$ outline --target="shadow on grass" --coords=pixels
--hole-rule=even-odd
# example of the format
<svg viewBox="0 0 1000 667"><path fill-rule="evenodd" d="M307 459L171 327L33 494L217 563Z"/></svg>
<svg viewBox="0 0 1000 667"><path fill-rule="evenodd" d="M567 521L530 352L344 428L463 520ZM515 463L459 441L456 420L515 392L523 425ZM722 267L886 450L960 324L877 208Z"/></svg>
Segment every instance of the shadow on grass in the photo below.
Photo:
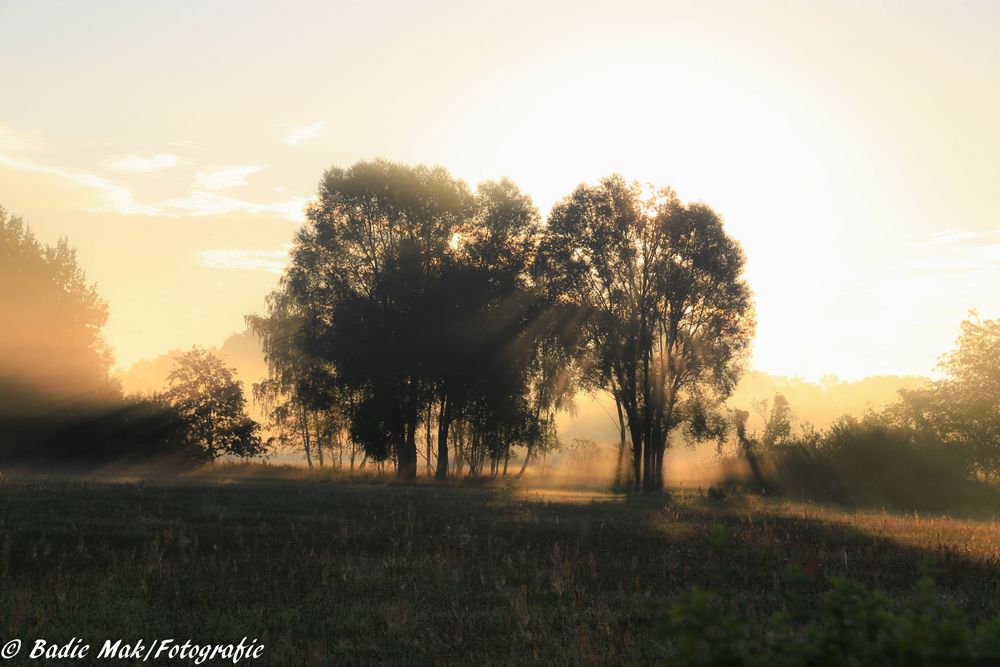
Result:
<svg viewBox="0 0 1000 667"><path fill-rule="evenodd" d="M616 496L615 502L567 501L551 494L533 498L497 488L321 483L286 480L254 481L229 484L120 484L85 482L6 482L0 486L0 634L68 640L75 635L97 644L110 637L169 637L228 642L249 636L265 643L267 664L392 663L426 664L483 662L612 663L657 661L668 650L656 626L658 613L679 594L695 585L725 593L727 608L757 627L782 605L783 568L793 563L807 574L798 593L809 597L827 589L829 576L844 575L892 593L911 589L929 555L938 555L941 588L977 617L998 613L996 554L989 551L988 540L998 543L996 525L986 524L971 552L954 543L942 559L934 526L923 526L927 542L909 546L898 538L906 523L879 525L862 516L858 524L785 505L749 501L716 504L695 496Z"/></svg>

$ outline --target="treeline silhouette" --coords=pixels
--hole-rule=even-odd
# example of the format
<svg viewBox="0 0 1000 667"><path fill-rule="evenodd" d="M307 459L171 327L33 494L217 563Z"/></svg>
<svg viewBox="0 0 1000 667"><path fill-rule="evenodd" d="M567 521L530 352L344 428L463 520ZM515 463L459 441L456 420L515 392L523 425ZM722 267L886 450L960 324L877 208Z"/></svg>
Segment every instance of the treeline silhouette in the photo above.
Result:
<svg viewBox="0 0 1000 667"><path fill-rule="evenodd" d="M608 390L616 401L625 447L626 429L631 452L625 472L636 488L661 489L663 456L672 433L683 428L692 437L713 437L726 425L721 406L738 379L754 328L751 292L742 277L744 254L725 232L720 218L705 204L684 205L670 188L644 188L617 175L576 189L555 205L545 225L530 199L508 180L481 183L474 191L443 169L377 160L329 170L297 236L280 287L267 298L267 314L247 317L248 326L261 338L270 376L254 390L267 407L281 439L297 439L308 456L319 438L346 438L360 446L367 460L394 462L399 478L415 478L419 464L418 433L425 433L424 460L439 479L466 469L470 475L506 475L513 447L523 451L521 469L555 442L555 412L568 404L578 387Z"/></svg>
<svg viewBox="0 0 1000 667"><path fill-rule="evenodd" d="M253 456L262 452L257 424L246 416L242 387L218 359L197 349L181 356L170 376L170 391L146 396L124 396L111 375L112 356L101 334L109 309L76 261L76 253L63 238L53 246L42 245L23 221L0 208L0 311L6 317L0 331L0 465L9 469L46 470L175 471L224 455Z"/></svg>
<svg viewBox="0 0 1000 667"><path fill-rule="evenodd" d="M887 505L912 509L963 509L975 511L997 507L998 495L995 485L1000 475L1000 320L981 320L975 313L963 325L954 349L940 360L941 378L923 386L901 389L897 401L879 410L870 410L860 418L846 414L824 431L794 427L792 407L782 394L776 394L773 401L755 404L760 426L747 429L747 411L734 410L738 450L730 455L722 484L737 485L755 491L861 504Z"/></svg>
<svg viewBox="0 0 1000 667"><path fill-rule="evenodd" d="M261 342L268 375L252 388L265 425L251 420L242 384L217 355L197 348L174 356L165 389L126 397L110 374L112 357L100 333L109 310L78 265L68 242L42 246L23 222L0 209L0 306L8 321L0 333L0 466L11 467L191 466L221 457L257 458L283 447L301 450L310 466L336 453L338 467L391 466L401 479L413 479L422 465L429 476L518 476L559 446L555 418L581 390L611 395L618 432L617 483L646 491L663 488L665 450L673 443L706 439L731 444L747 467L730 472L729 481L756 491L796 493L837 500L889 495L910 503L927 490L1000 476L1000 372L1000 323L974 318L965 323L956 350L943 360L944 379L922 386L912 381L895 405L861 419L843 418L827 432L792 428L793 407L781 396L746 410L726 406L743 370L754 330L752 294L742 275L745 256L716 213L703 203L683 204L670 188L644 187L616 175L578 187L554 205L545 222L530 198L509 180L483 182L473 189L443 169L377 160L328 170L293 242L289 263L262 314L246 316L249 331Z"/></svg>

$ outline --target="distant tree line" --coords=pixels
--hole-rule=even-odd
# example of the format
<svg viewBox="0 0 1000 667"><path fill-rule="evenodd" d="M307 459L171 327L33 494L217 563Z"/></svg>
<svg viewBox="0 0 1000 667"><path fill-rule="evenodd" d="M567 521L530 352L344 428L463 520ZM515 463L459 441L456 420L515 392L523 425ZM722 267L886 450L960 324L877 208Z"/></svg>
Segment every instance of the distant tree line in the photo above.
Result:
<svg viewBox="0 0 1000 667"><path fill-rule="evenodd" d="M721 406L738 379L754 329L751 293L742 275L745 258L738 244L725 233L721 219L705 204L684 205L669 188L645 189L614 175L594 185L581 185L554 207L545 225L530 199L508 180L481 183L474 191L443 169L378 160L328 170L291 251L291 260L276 291L268 296L266 314L247 317L248 325L261 338L270 376L255 388L255 395L268 409L278 442L297 442L311 463L332 440L354 460L394 463L399 478L415 478L421 458L439 479L457 473L505 475L514 452L521 452L521 469L555 443L555 417L579 388L609 391L617 404L626 474L637 489L661 489L664 453L674 432L711 438L727 425Z"/></svg>
<svg viewBox="0 0 1000 667"><path fill-rule="evenodd" d="M529 198L508 180L482 182L474 190L442 169L377 160L328 170L292 246L290 261L263 314L247 316L248 326L261 340L269 375L252 390L268 417L266 430L247 416L247 400L234 371L212 354L196 348L177 357L164 392L125 397L111 375L112 356L101 334L109 309L77 263L75 252L64 238L51 246L42 245L23 221L0 210L0 371L0 466L195 465L222 457L257 458L278 447L300 449L310 464L346 467L393 466L398 477L411 480L422 466L428 475L517 476L558 446L556 417L581 390L606 392L613 398L619 431L618 481L646 491L662 488L665 452L676 439L734 439L755 488L840 499L896 491L894 497L919 500L930 489L1000 479L1000 321L968 319L953 351L942 359L943 377L925 387L903 390L897 403L863 418L844 417L825 433L792 429L793 407L781 396L752 406L752 412L724 407L741 374L754 330L752 295L742 276L745 256L715 213L703 203L683 204L671 189L640 186L616 175L578 187L554 206L545 222ZM593 447L582 439L572 447L574 461Z"/></svg>
<svg viewBox="0 0 1000 667"><path fill-rule="evenodd" d="M750 411L736 409L730 412L738 442L738 456L746 463L746 474L731 473L729 482L739 482L755 491L806 496L828 500L882 504L931 509L992 506L998 500L989 483L1000 481L1000 320L982 320L975 314L963 323L954 349L940 359L941 378L923 387L900 390L897 402L862 416L844 415L823 433L806 426L796 433L792 407L780 393L771 401L759 401L753 406L758 427L748 427Z"/></svg>
<svg viewBox="0 0 1000 667"><path fill-rule="evenodd" d="M0 311L6 317L0 331L0 466L7 468L84 470L137 468L169 472L227 455L250 457L263 453L258 425L248 417L241 385L217 357L196 349L180 356L170 377L168 391L147 396L124 396L110 373L113 359L101 333L108 316L108 307L77 263L75 250L62 238L53 247L41 244L23 220L0 209Z"/></svg>

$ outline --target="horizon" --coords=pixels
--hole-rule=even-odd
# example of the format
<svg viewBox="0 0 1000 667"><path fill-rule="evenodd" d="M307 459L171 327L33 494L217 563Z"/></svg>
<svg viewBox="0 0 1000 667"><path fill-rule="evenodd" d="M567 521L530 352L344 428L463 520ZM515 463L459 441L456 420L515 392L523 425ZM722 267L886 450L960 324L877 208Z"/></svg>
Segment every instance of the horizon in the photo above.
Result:
<svg viewBox="0 0 1000 667"><path fill-rule="evenodd" d="M953 346L961 322L973 308L985 318L1000 316L1000 299L991 288L1000 273L1000 195L996 193L1000 84L995 68L1000 7L981 1L946 8L926 3L871 7L863 3L808 5L711 3L697 7L636 2L613 9L560 3L456 8L445 4L301 5L310 20L227 1L196 9L105 3L102 7L14 4L0 6L0 21L14 30L0 47L7 103L0 108L0 205L23 217L44 243L65 235L112 312L105 334L120 370L174 349L217 346L243 328L243 315L262 311L264 297L276 284L293 234L324 170L377 156L409 163L441 164L471 184L509 176L530 195L543 215L575 186L617 171L630 179L673 186L684 201L703 201L719 212L748 255L746 277L755 293L758 327L749 369L815 381L830 374L849 381L877 375L935 375L936 361Z"/></svg>

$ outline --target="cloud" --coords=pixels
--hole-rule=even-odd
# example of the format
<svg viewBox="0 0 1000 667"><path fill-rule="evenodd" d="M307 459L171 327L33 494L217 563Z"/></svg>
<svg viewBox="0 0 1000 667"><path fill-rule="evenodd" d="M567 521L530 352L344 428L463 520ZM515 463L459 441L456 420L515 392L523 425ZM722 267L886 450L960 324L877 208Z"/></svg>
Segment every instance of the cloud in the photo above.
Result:
<svg viewBox="0 0 1000 667"><path fill-rule="evenodd" d="M279 250L258 250L236 249L204 250L201 254L201 262L203 266L215 269L264 271L275 274L281 274L287 262L289 247Z"/></svg>
<svg viewBox="0 0 1000 667"><path fill-rule="evenodd" d="M261 203L244 200L211 192L195 191L186 196L150 203L138 202L129 189L104 177L92 173L72 171L42 164L0 153L0 167L53 176L90 188L98 193L100 204L86 210L109 211L124 215L137 215L167 217L180 217L186 215L199 217L237 213L272 213L292 221L300 222L305 220L304 209L311 197L298 196L282 201Z"/></svg>
<svg viewBox="0 0 1000 667"><path fill-rule="evenodd" d="M326 122L317 122L309 125L296 128L285 138L285 143L291 146L297 146L301 145L308 140L318 135L326 126Z"/></svg>
<svg viewBox="0 0 1000 667"><path fill-rule="evenodd" d="M248 165L244 166L232 166L209 170L201 170L196 173L195 180L198 187L210 190L219 190L246 185L246 177L262 170L265 167L258 165Z"/></svg>
<svg viewBox="0 0 1000 667"><path fill-rule="evenodd" d="M0 151L9 152L27 152L39 150L46 148L47 144L40 131L35 131L28 133L18 131L4 124L0 124Z"/></svg>
<svg viewBox="0 0 1000 667"><path fill-rule="evenodd" d="M197 191L184 198L171 199L160 203L159 207L174 212L169 214L176 215L178 211L194 216L209 216L243 212L248 213L276 213L289 220L300 221L305 220L304 209L310 197L295 197L289 200L269 203L256 203L214 193Z"/></svg>
<svg viewBox="0 0 1000 667"><path fill-rule="evenodd" d="M1000 232L996 231L985 232L977 231L947 230L932 233L927 240L915 243L914 246L920 248L953 248L968 244L970 242L975 242L990 238L995 238L1000 236Z"/></svg>
<svg viewBox="0 0 1000 667"><path fill-rule="evenodd" d="M928 240L916 243L913 246L925 252L905 259L902 264L903 268L928 271L973 273L994 272L1000 268L1000 231L970 231L951 230L932 234Z"/></svg>
<svg viewBox="0 0 1000 667"><path fill-rule="evenodd" d="M133 155L122 156L114 155L105 162L107 167L115 171L144 173L173 168L177 165L178 159L176 155L168 154L158 154L148 157Z"/></svg>
<svg viewBox="0 0 1000 667"><path fill-rule="evenodd" d="M102 196L106 203L106 207L125 215L159 215L156 206L144 205L136 201L130 190L105 178L86 172L74 172L55 167L41 165L0 154L0 166L36 173L54 176L97 190Z"/></svg>

